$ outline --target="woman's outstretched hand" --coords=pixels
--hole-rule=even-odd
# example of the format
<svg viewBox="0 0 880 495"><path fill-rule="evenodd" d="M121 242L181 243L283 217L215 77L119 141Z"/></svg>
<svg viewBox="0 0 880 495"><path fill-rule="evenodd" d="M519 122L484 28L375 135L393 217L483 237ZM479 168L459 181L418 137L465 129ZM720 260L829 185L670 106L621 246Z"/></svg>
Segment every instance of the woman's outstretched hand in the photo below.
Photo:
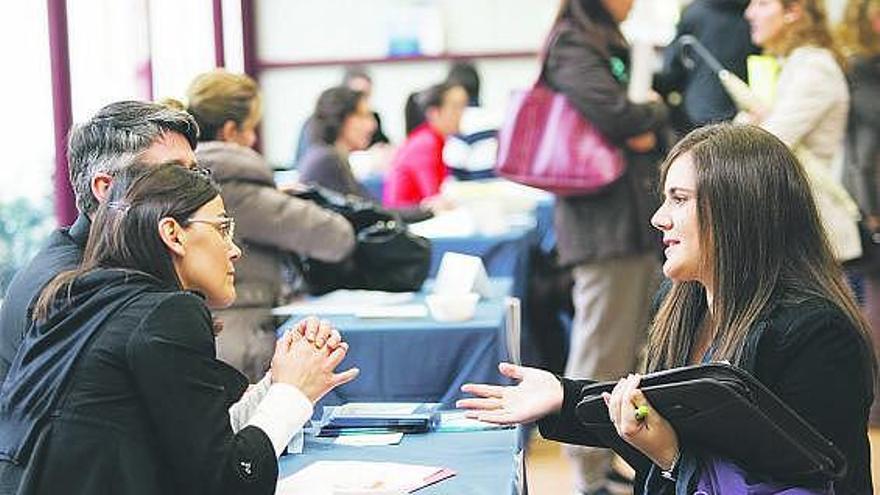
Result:
<svg viewBox="0 0 880 495"><path fill-rule="evenodd" d="M544 370L518 366L508 363L499 363L499 369L502 374L519 382L512 386L503 386L469 383L462 386L462 391L472 394L479 398L461 399L456 402L456 407L472 410L466 416L475 419L492 423L506 425L531 422L561 409L563 401L563 388L558 379L552 374Z"/></svg>

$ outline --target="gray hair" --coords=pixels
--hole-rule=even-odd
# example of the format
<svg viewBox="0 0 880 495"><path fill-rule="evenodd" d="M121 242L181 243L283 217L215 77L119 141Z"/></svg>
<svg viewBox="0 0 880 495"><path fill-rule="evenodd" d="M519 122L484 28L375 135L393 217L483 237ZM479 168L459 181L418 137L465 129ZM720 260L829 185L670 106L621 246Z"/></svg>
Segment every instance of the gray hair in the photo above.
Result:
<svg viewBox="0 0 880 495"><path fill-rule="evenodd" d="M114 174L131 163L165 133L173 131L184 136L192 148L196 147L199 132L197 122L186 112L160 104L137 101L120 101L108 105L99 110L90 120L72 127L68 139L69 179L76 197L77 208L84 214L90 214L97 209L98 203L91 190L91 179L98 173Z"/></svg>

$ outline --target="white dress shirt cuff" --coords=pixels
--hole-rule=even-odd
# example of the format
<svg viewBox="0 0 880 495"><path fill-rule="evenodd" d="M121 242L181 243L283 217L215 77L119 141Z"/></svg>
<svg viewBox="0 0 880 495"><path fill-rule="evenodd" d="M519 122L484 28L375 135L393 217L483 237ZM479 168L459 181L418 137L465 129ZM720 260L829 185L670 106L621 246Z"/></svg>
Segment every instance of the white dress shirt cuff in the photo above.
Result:
<svg viewBox="0 0 880 495"><path fill-rule="evenodd" d="M234 434L239 432L247 423L268 391L271 384L270 374L268 372L259 382L249 387L239 400L229 408L230 423Z"/></svg>
<svg viewBox="0 0 880 495"><path fill-rule="evenodd" d="M312 415L313 409L312 403L299 389L292 385L281 383L274 383L269 388L264 398L248 421L247 425L257 426L267 434L275 450L277 458L283 452L292 438Z"/></svg>

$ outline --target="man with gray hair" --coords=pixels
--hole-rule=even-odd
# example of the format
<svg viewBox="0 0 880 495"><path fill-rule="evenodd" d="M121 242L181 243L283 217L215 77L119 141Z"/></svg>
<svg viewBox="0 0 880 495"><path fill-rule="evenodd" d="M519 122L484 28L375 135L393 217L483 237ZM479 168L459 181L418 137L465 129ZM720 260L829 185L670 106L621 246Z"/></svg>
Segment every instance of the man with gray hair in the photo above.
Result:
<svg viewBox="0 0 880 495"><path fill-rule="evenodd" d="M134 162L153 164L175 161L190 167L196 166L194 151L198 136L198 127L194 119L184 111L153 103L134 101L119 101L103 107L89 120L71 128L68 144L68 158L71 182L80 214L72 226L56 230L29 264L17 273L9 285L0 313L0 383L4 380L24 334L31 322L31 309L42 288L60 272L75 268L80 264L91 226L91 220L99 204L105 198L114 174Z"/></svg>

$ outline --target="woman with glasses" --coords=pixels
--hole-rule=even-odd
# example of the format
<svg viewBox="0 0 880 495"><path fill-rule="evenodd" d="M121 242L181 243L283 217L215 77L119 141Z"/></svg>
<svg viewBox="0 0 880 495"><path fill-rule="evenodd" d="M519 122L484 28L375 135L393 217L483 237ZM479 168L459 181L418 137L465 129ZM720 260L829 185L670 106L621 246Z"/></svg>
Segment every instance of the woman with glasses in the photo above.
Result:
<svg viewBox="0 0 880 495"><path fill-rule="evenodd" d="M246 392L247 378L215 357L215 326L208 308L228 307L236 297L234 264L242 254L233 242L234 222L227 214L216 184L205 176L174 164L155 166L132 165L114 178L107 203L99 206L80 268L60 274L46 286L35 306L32 324L0 390L0 493L135 494L272 494L277 481L277 458L312 413L313 404L334 387L353 379L359 371L333 372L348 350L337 332L324 323L308 319L277 342L268 378Z"/></svg>
<svg viewBox="0 0 880 495"><path fill-rule="evenodd" d="M261 118L261 98L256 82L246 75L217 70L200 75L194 79L187 91L188 110L197 121L201 131L196 154L199 163L212 171L214 178L222 187L222 196L230 213L238 219L237 241L244 254L238 266L236 281L238 297L232 308L216 313L224 323L224 332L217 337L218 357L243 372L253 383L262 378L271 359L275 345L275 322L270 310L281 301L282 261L290 252L327 262L340 261L352 252L354 245L354 231L346 219L309 201L293 197L277 188L270 168L263 157L251 148L256 140L255 129Z"/></svg>

